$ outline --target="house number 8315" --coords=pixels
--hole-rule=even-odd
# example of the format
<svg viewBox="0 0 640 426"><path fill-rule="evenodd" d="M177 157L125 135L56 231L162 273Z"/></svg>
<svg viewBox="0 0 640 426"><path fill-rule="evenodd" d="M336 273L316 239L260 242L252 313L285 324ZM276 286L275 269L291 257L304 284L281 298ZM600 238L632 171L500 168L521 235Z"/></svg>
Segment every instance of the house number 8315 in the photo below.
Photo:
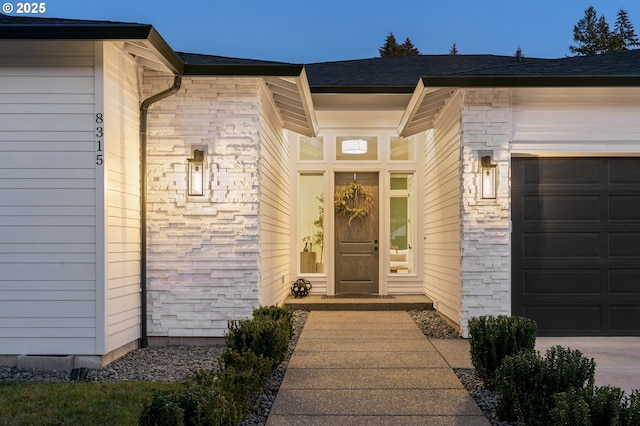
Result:
<svg viewBox="0 0 640 426"><path fill-rule="evenodd" d="M96 125L95 129L96 143L96 165L103 165L104 163L103 145L104 127L104 120L103 113L97 113L95 117L95 121Z"/></svg>

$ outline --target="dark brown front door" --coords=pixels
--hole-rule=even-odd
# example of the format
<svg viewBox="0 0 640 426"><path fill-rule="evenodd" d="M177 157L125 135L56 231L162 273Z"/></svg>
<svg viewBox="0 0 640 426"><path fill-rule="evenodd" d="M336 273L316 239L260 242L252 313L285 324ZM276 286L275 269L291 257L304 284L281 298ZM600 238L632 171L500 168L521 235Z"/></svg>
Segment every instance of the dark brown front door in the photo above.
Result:
<svg viewBox="0 0 640 426"><path fill-rule="evenodd" d="M335 190L337 194L346 186L355 181L366 189L373 197L373 204L368 214L362 219L353 219L349 224L349 218L340 213L335 212L335 286L336 294L377 294L379 290L378 284L379 278L379 257L378 242L379 238L378 219L378 186L379 178L378 173L351 173L336 173L335 180ZM355 203L362 202L361 197L355 197Z"/></svg>

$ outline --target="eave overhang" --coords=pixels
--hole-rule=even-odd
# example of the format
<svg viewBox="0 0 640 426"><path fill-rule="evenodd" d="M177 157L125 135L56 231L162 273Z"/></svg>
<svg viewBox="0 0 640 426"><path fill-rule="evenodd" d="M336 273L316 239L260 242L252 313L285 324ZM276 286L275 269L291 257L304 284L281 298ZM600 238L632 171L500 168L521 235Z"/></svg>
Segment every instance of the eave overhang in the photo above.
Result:
<svg viewBox="0 0 640 426"><path fill-rule="evenodd" d="M264 80L283 121L284 128L310 137L316 136L319 130L314 108L310 89L305 70L303 67L300 73L297 77L265 77Z"/></svg>
<svg viewBox="0 0 640 426"><path fill-rule="evenodd" d="M485 88L552 87L640 87L640 75L605 75L579 76L573 75L551 76L527 75L488 75L486 76L438 76L422 77L414 90L410 101L397 128L398 134L404 137L410 136L428 130L432 127L440 112L458 88Z"/></svg>
<svg viewBox="0 0 640 426"><path fill-rule="evenodd" d="M0 28L0 39L13 40L75 40L98 41L124 41L124 48L144 66L151 69L169 72L175 74L182 74L184 67L184 63L181 59L151 25L140 24L87 22L71 23L27 22L16 21L16 23L1 23Z"/></svg>
<svg viewBox="0 0 640 426"><path fill-rule="evenodd" d="M280 63L210 64L188 64L169 46L152 25L129 23L90 21L60 20L44 18L33 19L11 18L10 22L3 21L0 25L0 39L11 40L74 40L97 41L117 41L122 43L123 49L133 57L140 66L149 69L183 76L221 76L260 77L264 79L279 111L285 128L309 136L314 136L319 132L305 70L303 65Z"/></svg>
<svg viewBox="0 0 640 426"><path fill-rule="evenodd" d="M220 76L257 77L263 79L269 91L282 120L285 129L311 137L315 136L319 130L312 101L310 89L305 70L303 65L291 64L185 64L184 76Z"/></svg>

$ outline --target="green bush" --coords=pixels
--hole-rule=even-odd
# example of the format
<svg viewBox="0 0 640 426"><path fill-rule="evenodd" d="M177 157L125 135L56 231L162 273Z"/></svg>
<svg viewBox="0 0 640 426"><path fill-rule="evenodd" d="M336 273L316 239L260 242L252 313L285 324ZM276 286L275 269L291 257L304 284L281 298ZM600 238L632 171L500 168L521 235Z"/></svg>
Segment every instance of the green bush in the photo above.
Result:
<svg viewBox="0 0 640 426"><path fill-rule="evenodd" d="M225 341L228 348L241 354L245 352L250 351L257 355L272 361L272 369L283 361L288 349L288 346L291 335L291 328L288 322L284 319L275 321L264 316L260 316L252 320L229 321L229 331L225 337Z"/></svg>
<svg viewBox="0 0 640 426"><path fill-rule="evenodd" d="M591 423L594 425L622 425L627 423L623 421L627 416L627 399L620 388L607 386L603 386L595 389L589 396L588 401Z"/></svg>
<svg viewBox="0 0 640 426"><path fill-rule="evenodd" d="M185 424L185 411L182 405L181 396L176 392L154 392L151 400L144 408L139 419L139 424L142 426L180 426Z"/></svg>
<svg viewBox="0 0 640 426"><path fill-rule="evenodd" d="M640 390L633 390L628 400L628 406L626 416L626 421L628 426L640 426Z"/></svg>
<svg viewBox="0 0 640 426"><path fill-rule="evenodd" d="M257 397L268 380L272 372L272 364L271 360L256 355L250 351L239 353L227 347L219 360L220 366L214 386L220 393L230 398L241 408L247 412L253 405Z"/></svg>
<svg viewBox="0 0 640 426"><path fill-rule="evenodd" d="M242 421L245 412L240 410L224 396L212 388L200 387L186 387L182 390L170 392L155 392L149 404L143 410L140 416L139 424L145 426L181 426L210 425L235 425Z"/></svg>
<svg viewBox="0 0 640 426"><path fill-rule="evenodd" d="M505 357L525 351L533 351L535 346L536 325L534 321L522 317L496 316L481 316L469 320L470 350L471 358L477 377L483 380L486 386L491 389L495 387L494 383L495 373Z"/></svg>
<svg viewBox="0 0 640 426"><path fill-rule="evenodd" d="M573 389L592 389L594 384L595 376L595 361L591 358L584 357L581 351L577 350L573 350L559 346L555 346L547 349L545 360L545 376L547 393L551 394L559 392L563 392Z"/></svg>
<svg viewBox="0 0 640 426"><path fill-rule="evenodd" d="M266 317L272 319L276 321L283 319L293 323L293 312L286 307L270 306L265 306L254 309L253 314L254 318Z"/></svg>
<svg viewBox="0 0 640 426"><path fill-rule="evenodd" d="M142 426L205 425L238 425L253 407L256 399L277 365L284 360L293 330L293 319L292 312L285 308L271 307L263 307L255 310L253 320L229 321L229 331L225 337L226 347L218 361L218 369L200 370L187 379L182 390L172 392L156 393L141 413L139 421Z"/></svg>
<svg viewBox="0 0 640 426"><path fill-rule="evenodd" d="M554 406L550 412L551 424L558 426L591 426L590 413L589 406L585 399L580 391L574 389L570 391L566 392L557 393L553 395L553 402Z"/></svg>
<svg viewBox="0 0 640 426"><path fill-rule="evenodd" d="M589 393L593 388L595 369L595 362L591 359L584 357L580 351L567 349L556 346L549 349L544 358L534 352L523 352L516 355L505 357L502 364L496 371L496 387L500 397L496 410L499 417L503 420L512 420L516 419L523 424L544 426L551 424L551 411L554 406L554 394L565 392L585 390Z"/></svg>
<svg viewBox="0 0 640 426"><path fill-rule="evenodd" d="M539 354L532 351L527 351L514 355L506 356L500 366L496 371L495 379L496 389L500 396L496 409L497 416L504 421L512 421L531 417L531 412L544 405L544 394L543 390L545 385L545 361Z"/></svg>
<svg viewBox="0 0 640 426"><path fill-rule="evenodd" d="M553 425L602 426L636 426L640 425L639 396L638 391L634 390L628 398L620 388L608 386L590 388L575 389L553 395L554 406L551 410L550 418Z"/></svg>

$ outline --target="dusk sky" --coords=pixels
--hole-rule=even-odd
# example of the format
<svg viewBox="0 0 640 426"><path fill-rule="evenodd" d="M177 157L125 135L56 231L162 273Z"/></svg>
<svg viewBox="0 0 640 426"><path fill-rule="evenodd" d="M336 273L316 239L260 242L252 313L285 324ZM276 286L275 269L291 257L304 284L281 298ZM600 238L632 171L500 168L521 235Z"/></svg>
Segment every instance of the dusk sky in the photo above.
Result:
<svg viewBox="0 0 640 426"><path fill-rule="evenodd" d="M446 54L455 42L460 54L484 54L513 55L520 46L525 56L553 58L569 55L568 46L573 43L573 26L583 17L585 9L593 5L600 16L604 15L612 29L618 10L623 7L640 35L640 0L463 0L450 1L360 0L171 0L47 0L45 14L27 16L105 20L152 24L175 51L299 63L309 63L375 57L389 32L393 32L400 43L408 36L422 54ZM26 16L16 13L19 1L0 0L6 12L7 2L12 6L12 16Z"/></svg>

